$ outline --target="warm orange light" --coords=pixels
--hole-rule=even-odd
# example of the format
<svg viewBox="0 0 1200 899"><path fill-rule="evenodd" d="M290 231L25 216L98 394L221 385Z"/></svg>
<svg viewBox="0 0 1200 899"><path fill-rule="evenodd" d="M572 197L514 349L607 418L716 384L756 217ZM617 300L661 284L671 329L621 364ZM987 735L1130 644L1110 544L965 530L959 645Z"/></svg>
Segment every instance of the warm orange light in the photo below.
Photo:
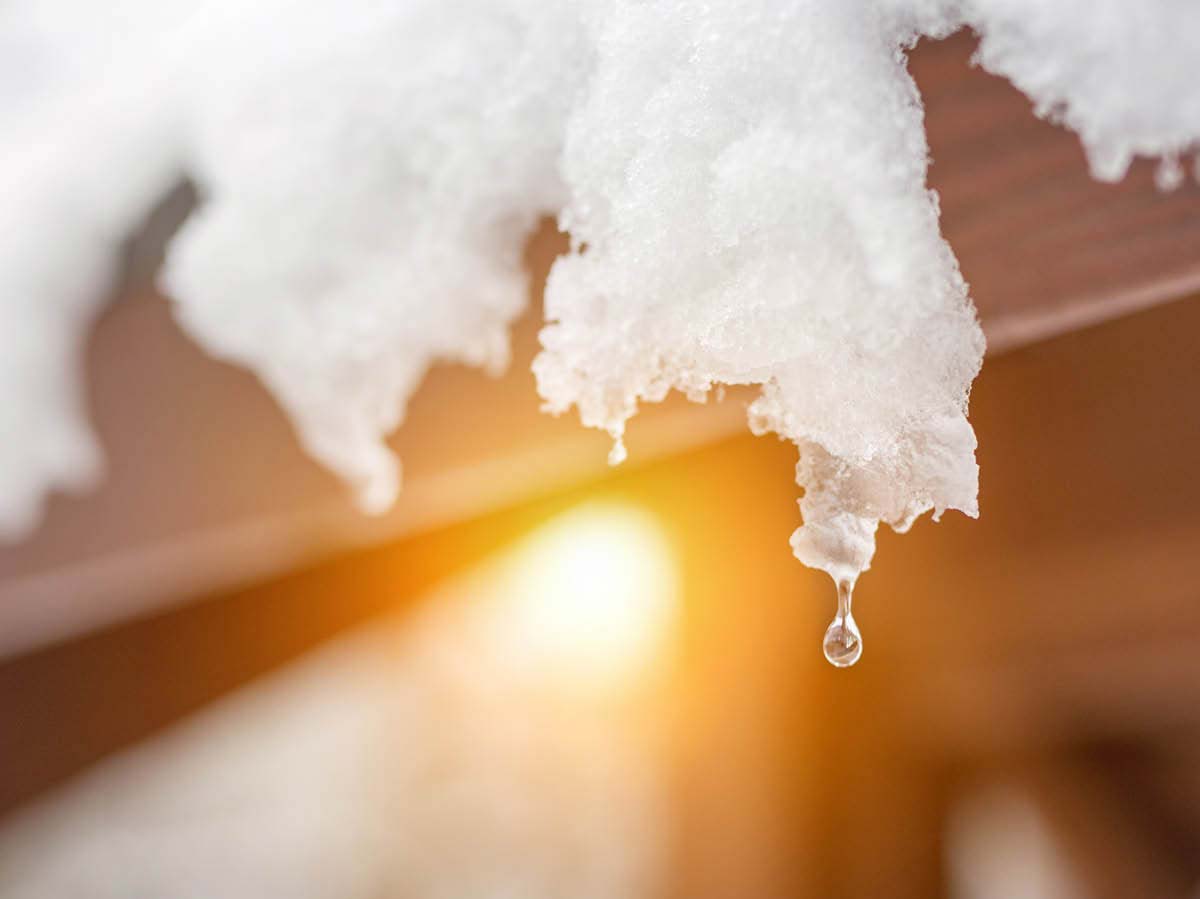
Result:
<svg viewBox="0 0 1200 899"><path fill-rule="evenodd" d="M635 688L661 659L677 610L677 572L662 529L649 515L631 506L594 503L577 508L544 526L516 547L488 603L489 628L511 664L532 670L559 685L616 694Z"/></svg>

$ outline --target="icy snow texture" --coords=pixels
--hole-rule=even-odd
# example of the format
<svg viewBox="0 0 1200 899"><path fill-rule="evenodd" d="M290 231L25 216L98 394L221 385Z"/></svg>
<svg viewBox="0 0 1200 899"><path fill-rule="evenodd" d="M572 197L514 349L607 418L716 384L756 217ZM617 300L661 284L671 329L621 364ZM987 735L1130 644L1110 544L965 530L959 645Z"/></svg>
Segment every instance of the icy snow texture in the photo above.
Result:
<svg viewBox="0 0 1200 899"><path fill-rule="evenodd" d="M979 61L1031 94L1039 110L1081 133L1098 176L1119 178L1132 154L1164 156L1163 185L1179 180L1178 158L1200 138L1196 61L1200 56L1200 8L1187 0L1045 4L1034 0L867 0L861 2L469 0L465 2L158 0L7 0L0 12L0 430L0 534L30 528L47 489L84 483L99 459L82 417L76 368L84 333L114 273L114 250L177 178L195 181L204 203L172 245L164 277L183 326L212 353L253 368L289 411L308 450L351 482L364 509L383 510L398 490L398 464L383 443L429 364L442 359L497 366L506 360L506 329L526 296L519 249L537 216L561 211L576 250L556 265L548 285L545 351L534 366L548 404L620 436L637 403L678 388L699 399L714 383L763 384L750 423L797 442L804 525L792 541L801 560L851 580L869 564L878 520L903 529L925 509L975 511L974 437L965 417L967 393L983 352L981 336L951 253L938 234L936 201L924 188L926 157L919 102L902 55L919 34L942 36L966 23L983 33Z"/></svg>
<svg viewBox="0 0 1200 899"><path fill-rule="evenodd" d="M976 511L975 437L965 417L967 392L980 364L984 343L953 256L939 235L936 204L925 188L926 152L919 101L898 49L907 33L886 17L864 17L853 4L755 2L698 4L683 1L619 5L597 24L598 68L585 104L570 119L564 165L573 196L562 222L586 249L558 262L547 282L545 352L535 363L540 388L554 410L577 404L585 424L605 428L619 438L639 399L659 400L672 387L699 397L715 383L765 385L750 411L755 431L774 431L799 445L804 526L792 537L800 561L851 581L870 563L878 521L904 529L927 508Z"/></svg>

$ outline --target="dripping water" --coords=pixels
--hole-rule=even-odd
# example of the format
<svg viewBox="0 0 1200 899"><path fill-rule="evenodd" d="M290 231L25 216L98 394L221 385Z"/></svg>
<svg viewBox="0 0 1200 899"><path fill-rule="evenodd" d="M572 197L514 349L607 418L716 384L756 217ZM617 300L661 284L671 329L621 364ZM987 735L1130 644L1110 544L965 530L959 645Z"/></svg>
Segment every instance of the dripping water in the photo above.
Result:
<svg viewBox="0 0 1200 899"><path fill-rule="evenodd" d="M838 604L837 613L825 633L823 647L825 657L834 667L843 668L854 665L862 655L862 637L852 614L853 580L838 580Z"/></svg>

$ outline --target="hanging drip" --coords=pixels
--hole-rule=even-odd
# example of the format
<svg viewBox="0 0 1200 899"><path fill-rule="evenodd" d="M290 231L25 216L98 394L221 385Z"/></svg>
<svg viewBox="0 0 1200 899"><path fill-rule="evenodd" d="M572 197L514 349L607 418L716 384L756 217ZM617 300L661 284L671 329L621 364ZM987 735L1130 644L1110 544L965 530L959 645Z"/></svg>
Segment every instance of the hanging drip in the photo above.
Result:
<svg viewBox="0 0 1200 899"><path fill-rule="evenodd" d="M834 666L840 668L850 667L858 661L862 653L862 637L852 613L853 581L846 579L838 581L838 605L835 617L825 632L823 650L826 659Z"/></svg>

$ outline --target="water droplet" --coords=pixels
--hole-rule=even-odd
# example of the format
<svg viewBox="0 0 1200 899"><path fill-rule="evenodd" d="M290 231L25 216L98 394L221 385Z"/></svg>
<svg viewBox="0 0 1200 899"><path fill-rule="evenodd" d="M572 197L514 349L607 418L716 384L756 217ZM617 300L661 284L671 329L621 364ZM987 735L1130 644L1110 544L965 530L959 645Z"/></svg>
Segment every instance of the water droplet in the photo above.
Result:
<svg viewBox="0 0 1200 899"><path fill-rule="evenodd" d="M843 668L854 665L862 655L862 637L851 611L853 584L849 579L838 582L838 608L836 616L825 632L823 647L825 657L834 667Z"/></svg>

